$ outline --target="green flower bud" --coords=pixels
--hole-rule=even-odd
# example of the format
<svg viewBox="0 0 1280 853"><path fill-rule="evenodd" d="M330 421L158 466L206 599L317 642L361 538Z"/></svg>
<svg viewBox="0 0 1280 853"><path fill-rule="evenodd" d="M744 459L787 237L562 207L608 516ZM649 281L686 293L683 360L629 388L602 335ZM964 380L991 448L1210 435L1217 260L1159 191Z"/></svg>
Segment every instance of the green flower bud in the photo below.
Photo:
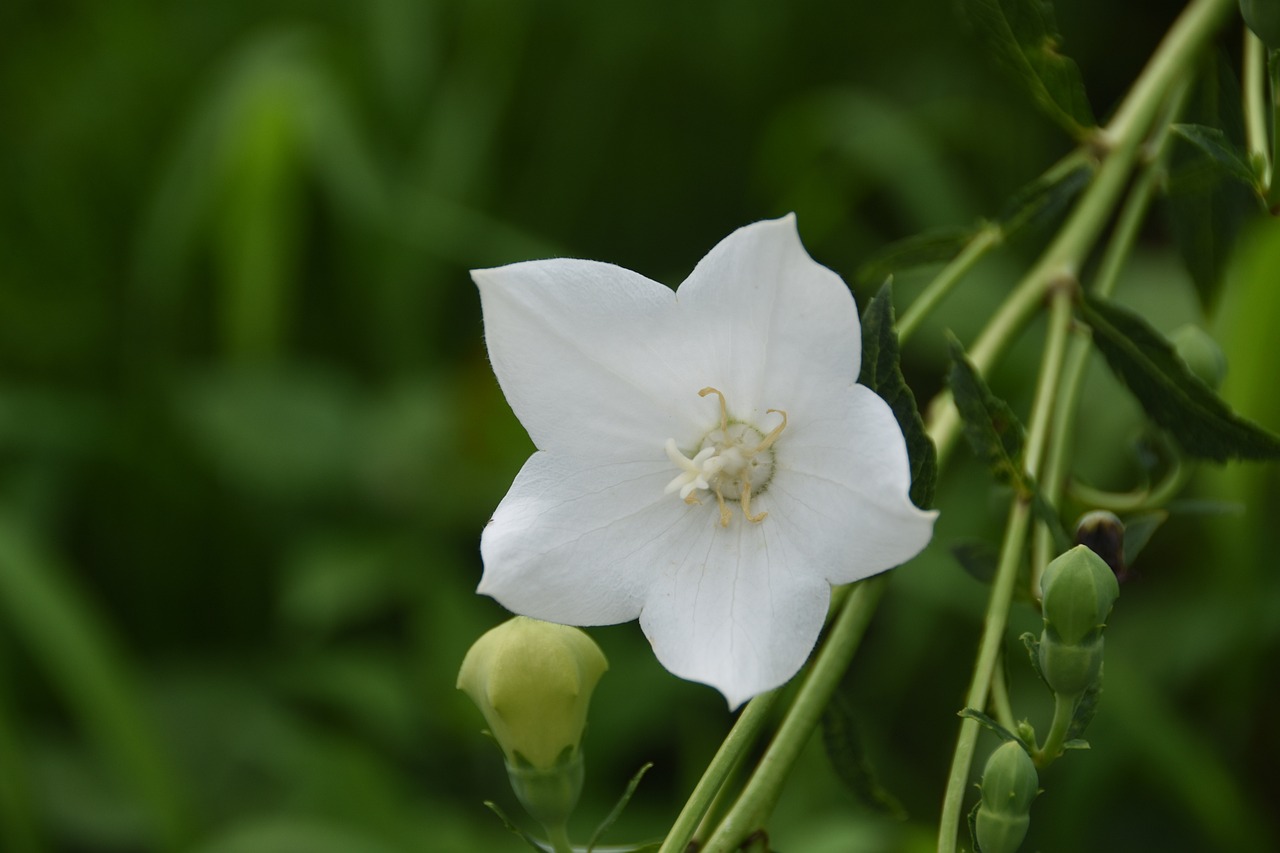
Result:
<svg viewBox="0 0 1280 853"><path fill-rule="evenodd" d="M503 750L512 787L528 812L549 828L563 825L576 804L584 780L580 748L591 694L609 663L592 638L579 629L517 616L487 632L477 640L465 656L456 686L467 693L480 709L495 739Z"/></svg>
<svg viewBox="0 0 1280 853"><path fill-rule="evenodd" d="M1110 567L1088 547L1079 545L1061 555L1049 564L1042 578L1044 629L1040 640L1039 659L1041 673L1052 690L1060 695L1076 695L1088 689L1099 678L1103 657L1103 629L1120 589Z"/></svg>
<svg viewBox="0 0 1280 853"><path fill-rule="evenodd" d="M1088 547L1079 544L1050 562L1041 578L1042 606L1046 630L1052 630L1058 639L1067 644L1075 645L1100 635L1114 603L1119 594L1119 587L1114 574L1108 565Z"/></svg>
<svg viewBox="0 0 1280 853"><path fill-rule="evenodd" d="M1208 333L1194 325L1185 325L1172 332L1169 337L1176 351L1194 375L1211 388L1216 389L1221 385L1227 370L1227 363L1225 355L1220 347ZM1269 4L1276 10L1278 19L1276 23L1280 24L1280 0L1268 0Z"/></svg>
<svg viewBox="0 0 1280 853"><path fill-rule="evenodd" d="M1246 24L1268 48L1275 50L1280 49L1280 0L1240 0L1239 5Z"/></svg>
<svg viewBox="0 0 1280 853"><path fill-rule="evenodd" d="M974 827L978 845L984 853L1015 853L1025 837L1029 824L1029 809L1038 792L1038 776L1033 761L1021 744L1009 740L994 751L986 763L981 784L981 799L975 819Z"/></svg>

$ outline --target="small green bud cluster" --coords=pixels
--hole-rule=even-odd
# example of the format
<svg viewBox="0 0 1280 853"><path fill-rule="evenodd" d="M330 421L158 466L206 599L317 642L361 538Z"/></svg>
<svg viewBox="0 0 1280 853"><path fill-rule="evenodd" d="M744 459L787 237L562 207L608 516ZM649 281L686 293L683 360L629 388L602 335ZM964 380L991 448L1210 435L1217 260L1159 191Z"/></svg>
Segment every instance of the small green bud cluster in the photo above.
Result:
<svg viewBox="0 0 1280 853"><path fill-rule="evenodd" d="M503 750L511 786L526 809L547 828L562 827L576 805L583 783L584 773L580 747L591 694L608 666L605 656L590 637L579 629L517 616L487 632L475 642L463 660L456 686L468 694L484 715L490 731Z"/></svg>
<svg viewBox="0 0 1280 853"><path fill-rule="evenodd" d="M1004 743L991 754L985 766L981 783L981 799L974 818L974 831L981 853L1015 853L1024 839L1029 826L1029 813L1031 805L1038 792L1038 776L1034 763L1024 747L1015 740Z"/></svg>
<svg viewBox="0 0 1280 853"><path fill-rule="evenodd" d="M1039 648L1039 664L1043 677L1054 692L1064 696L1075 696L1083 693L1099 679L1103 658L1103 631L1113 605L1119 594L1119 587L1112 569L1088 547L1080 545L1062 554L1048 565L1041 580L1044 626Z"/></svg>

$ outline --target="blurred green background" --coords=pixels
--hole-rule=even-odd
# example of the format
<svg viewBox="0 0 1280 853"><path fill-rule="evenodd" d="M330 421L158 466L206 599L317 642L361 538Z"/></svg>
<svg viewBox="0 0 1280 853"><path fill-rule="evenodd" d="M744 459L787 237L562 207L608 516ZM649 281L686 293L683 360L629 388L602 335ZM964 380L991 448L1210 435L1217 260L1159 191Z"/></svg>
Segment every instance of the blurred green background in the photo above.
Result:
<svg viewBox="0 0 1280 853"><path fill-rule="evenodd" d="M479 531L532 447L503 400L486 362L471 268L559 254L613 261L674 285L733 227L794 210L810 253L848 278L876 247L927 228L974 222L1070 147L992 66L949 3L493 0L15 2L0 4L0 849L7 853L480 851L521 849L480 803L491 798L522 819L479 715L453 684L465 648L505 613L475 592ZM1193 506L1159 532L1117 607L1108 643L1107 692L1086 753L1072 754L1043 777L1027 850L1274 850L1280 633L1276 467L1227 470L1197 479L1189 496L1234 502ZM953 540L998 537L1006 503L962 451L941 485L938 539L924 557L898 573L846 684L871 761L910 818L882 818L842 790L816 740L780 805L772 836L783 851L925 850L929 847L986 593L946 555ZM719 695L661 671L634 624L592 631L613 662L594 700L580 835L585 838L642 762L656 762L610 842L661 835L731 722ZM1100 114L1113 106L1177 12L1177 3L1112 4L1090 0L1061 7L1059 20ZM1212 324L1232 361L1226 395L1249 416L1280 429L1268 328L1280 305L1242 273ZM944 326L971 336L1037 248L1032 238L985 263L908 348L908 377L924 398L941 384ZM1094 375L1083 404L1079 469L1100 486L1127 487L1138 414L1106 376ZM1165 330L1203 317L1158 216L1128 268L1119 296ZM1015 635L1038 621L1022 604L1009 637L1016 711L1046 726L1049 703L1016 650ZM1025 412L1038 342L1033 331L993 382ZM1243 263L1273 270L1276 238ZM898 282L900 304L923 282L910 275Z"/></svg>

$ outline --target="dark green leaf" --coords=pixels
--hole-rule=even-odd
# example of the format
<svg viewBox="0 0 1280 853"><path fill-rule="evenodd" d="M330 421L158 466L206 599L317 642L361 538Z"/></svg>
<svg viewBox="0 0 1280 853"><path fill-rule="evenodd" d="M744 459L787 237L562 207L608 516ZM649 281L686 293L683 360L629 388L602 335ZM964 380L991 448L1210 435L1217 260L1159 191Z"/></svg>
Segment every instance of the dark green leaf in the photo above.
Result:
<svg viewBox="0 0 1280 853"><path fill-rule="evenodd" d="M1097 166L1093 160L1083 160L1072 164L1063 170L1052 170L1021 188L1006 204L998 219L1006 240L1024 229L1036 230L1055 221L1092 179Z"/></svg>
<svg viewBox="0 0 1280 853"><path fill-rule="evenodd" d="M975 853L983 853L979 844L977 836L976 818L981 805L981 800L975 802L968 814L967 819L971 842L973 846Z"/></svg>
<svg viewBox="0 0 1280 853"><path fill-rule="evenodd" d="M990 716L973 708L965 708L957 714L963 718L972 719L998 736L1003 741L1011 741L1020 742L1020 738L1014 733L1010 731Z"/></svg>
<svg viewBox="0 0 1280 853"><path fill-rule="evenodd" d="M1081 138L1096 125L1077 64L1057 50L1061 41L1051 4L1042 0L964 0L964 8L982 40L998 62L1026 89L1040 108L1077 138Z"/></svg>
<svg viewBox="0 0 1280 853"><path fill-rule="evenodd" d="M978 231L977 227L962 228L946 228L924 232L893 242L871 256L857 271L854 279L860 284L867 284L884 280L893 274L920 267L949 261L959 253Z"/></svg>
<svg viewBox="0 0 1280 853"><path fill-rule="evenodd" d="M1257 192L1228 176L1213 157L1197 144L1173 145L1170 157L1166 207L1173 236L1195 285L1203 307L1211 308L1219 291L1226 264L1238 236L1250 219L1259 216L1261 209ZM1208 56L1194 75L1196 80L1182 120L1208 128L1221 129L1223 143L1237 150L1243 147L1244 132L1240 87L1230 67L1221 57Z"/></svg>
<svg viewBox="0 0 1280 853"><path fill-rule="evenodd" d="M855 715L851 703L840 693L836 691L824 712L822 720L822 735L824 747L837 775L859 801L876 811L900 819L905 818L905 810L899 802L879 784L859 736Z"/></svg>
<svg viewBox="0 0 1280 853"><path fill-rule="evenodd" d="M1095 716L1101 692L1101 679L1099 678L1079 697L1073 710L1073 715L1065 737L1068 742L1082 739L1085 731Z"/></svg>
<svg viewBox="0 0 1280 853"><path fill-rule="evenodd" d="M999 482L1021 488L1025 487L1022 454L1025 435L1023 427L1007 404L992 394L986 384L968 360L959 341L950 336L948 343L952 360L948 381L964 426L964 434L975 454L988 466Z"/></svg>
<svg viewBox="0 0 1280 853"><path fill-rule="evenodd" d="M595 830L587 846L587 853L591 853L601 837L608 831L622 813L632 797L645 774L654 765L650 762L642 766L632 777L623 793L611 811Z"/></svg>
<svg viewBox="0 0 1280 853"><path fill-rule="evenodd" d="M1093 331L1093 342L1102 353L1111 369L1132 392L1152 421L1169 432L1187 454L1198 458L1222 461L1231 458L1260 460L1280 458L1280 439L1253 423L1235 414L1217 394L1192 374L1167 341L1138 316L1111 303L1086 295L1080 307L1080 315Z"/></svg>
<svg viewBox="0 0 1280 853"><path fill-rule="evenodd" d="M1169 513L1164 510L1156 510L1129 517L1125 520L1123 550L1124 566L1132 566L1134 561L1142 550L1148 543L1156 530L1168 517Z"/></svg>
<svg viewBox="0 0 1280 853"><path fill-rule="evenodd" d="M1244 150L1227 138L1226 134L1220 129L1197 124L1176 124L1171 127L1177 134L1200 149L1221 172L1223 177L1238 181L1258 192L1258 178L1250 164Z"/></svg>
<svg viewBox="0 0 1280 853"><path fill-rule="evenodd" d="M865 310L862 323L862 363L859 381L881 396L891 408L903 432L910 460L912 479L910 498L921 509L931 508L937 477L937 460L935 446L926 431L913 394L906 383L901 370L899 346L896 333L891 284L887 281Z"/></svg>
<svg viewBox="0 0 1280 853"><path fill-rule="evenodd" d="M1040 666L1039 657L1039 640L1037 636L1029 632L1025 632L1020 637L1027 651L1031 665L1036 674L1042 681L1046 683Z"/></svg>
<svg viewBox="0 0 1280 853"><path fill-rule="evenodd" d="M952 545L950 549L952 554L967 574L984 584L992 584L998 565L999 549L987 541L964 541Z"/></svg>
<svg viewBox="0 0 1280 853"><path fill-rule="evenodd" d="M1058 512L1048 501L1030 478L1026 478L1031 492L1031 509L1036 518L1045 525L1054 541L1058 553L1063 553L1075 545L1074 539L1069 535L1063 526Z"/></svg>

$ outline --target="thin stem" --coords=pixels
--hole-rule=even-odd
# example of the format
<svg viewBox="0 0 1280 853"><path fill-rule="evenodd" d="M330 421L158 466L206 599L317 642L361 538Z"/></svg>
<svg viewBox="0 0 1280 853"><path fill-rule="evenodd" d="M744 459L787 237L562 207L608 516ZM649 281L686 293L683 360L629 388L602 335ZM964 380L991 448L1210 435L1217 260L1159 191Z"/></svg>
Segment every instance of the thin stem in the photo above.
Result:
<svg viewBox="0 0 1280 853"><path fill-rule="evenodd" d="M1078 481L1073 481L1069 487L1069 492L1074 499L1089 507L1117 512L1130 512L1164 506L1178 494L1190 479L1191 469L1179 460L1170 469L1162 480L1154 488L1138 490L1126 493L1115 493L1094 488Z"/></svg>
<svg viewBox="0 0 1280 853"><path fill-rule="evenodd" d="M1265 48L1260 40L1248 27L1244 27L1243 74L1243 108L1249 161L1265 188L1271 183L1270 147L1267 130L1268 114L1266 107L1266 92L1267 88Z"/></svg>
<svg viewBox="0 0 1280 853"><path fill-rule="evenodd" d="M758 739L777 695L776 690L755 697L747 704L709 764L660 847L659 853L683 853L716 796L736 764Z"/></svg>
<svg viewBox="0 0 1280 853"><path fill-rule="evenodd" d="M703 849L703 853L726 853L735 849L751 830L765 819L775 804L783 783L820 718L857 648L875 610L885 585L885 577L881 575L858 583L834 622L787 714L743 792Z"/></svg>
<svg viewBox="0 0 1280 853"><path fill-rule="evenodd" d="M1043 747L1035 751L1034 758L1037 766L1044 767L1051 763L1062 754L1066 736L1080 695L1055 694L1054 714L1050 729Z"/></svg>
<svg viewBox="0 0 1280 853"><path fill-rule="evenodd" d="M997 223L988 223L969 240L961 252L938 273L897 321L897 331L900 343L912 334L927 315L932 312L976 263L1003 240L1003 230Z"/></svg>
<svg viewBox="0 0 1280 853"><path fill-rule="evenodd" d="M1272 142L1270 180L1267 198L1268 205L1273 215L1280 215L1280 179L1277 179L1277 171L1280 171L1280 49L1272 49L1268 51L1267 62L1270 87L1272 121L1271 128L1271 142Z"/></svg>
<svg viewBox="0 0 1280 853"><path fill-rule="evenodd" d="M1004 638L1010 605L1028 531L1030 500L1018 495L1013 500L987 611L977 660L965 704L980 711L986 707L992 678ZM1028 433L1025 468L1033 478L1037 475L1046 444L1071 318L1073 290L1067 286L1059 286L1052 292L1048 333ZM938 853L954 853L964 793L971 767L979 729L978 721L966 717L962 721L945 792L938 838Z"/></svg>
<svg viewBox="0 0 1280 853"><path fill-rule="evenodd" d="M1003 655L994 670L990 693L990 701L996 720L1009 731L1014 732L1017 724L1013 714L1009 696L1004 664Z"/></svg>

